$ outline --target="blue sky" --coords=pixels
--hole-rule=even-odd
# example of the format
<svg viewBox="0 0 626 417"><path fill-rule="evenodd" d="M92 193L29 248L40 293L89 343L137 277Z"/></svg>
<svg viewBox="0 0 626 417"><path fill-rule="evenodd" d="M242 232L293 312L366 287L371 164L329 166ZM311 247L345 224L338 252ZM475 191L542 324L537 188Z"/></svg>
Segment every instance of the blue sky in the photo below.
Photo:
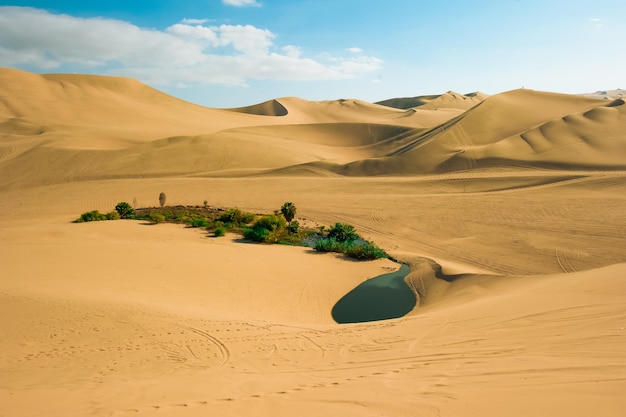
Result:
<svg viewBox="0 0 626 417"><path fill-rule="evenodd" d="M626 0L528 0L258 0L42 1L0 1L0 66L42 73L59 72L130 76L177 97L211 107L236 107L285 96L296 96L312 100L348 98L376 101L389 98L442 93L449 90L465 93L477 91L493 94L521 87L567 93L592 92L601 89L626 88L625 76Z"/></svg>

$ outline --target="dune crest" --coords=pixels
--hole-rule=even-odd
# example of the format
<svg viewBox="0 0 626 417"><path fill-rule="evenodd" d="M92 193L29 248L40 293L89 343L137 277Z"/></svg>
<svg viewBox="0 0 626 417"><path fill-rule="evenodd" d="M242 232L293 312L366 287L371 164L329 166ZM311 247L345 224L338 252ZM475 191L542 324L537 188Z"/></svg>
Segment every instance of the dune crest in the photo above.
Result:
<svg viewBox="0 0 626 417"><path fill-rule="evenodd" d="M443 94L389 99L375 103L377 104L402 109L418 108L421 110L432 109L430 110L443 109L452 109L467 110L481 102L489 96L483 93L477 92L465 94L461 94L451 91L449 91Z"/></svg>
<svg viewBox="0 0 626 417"><path fill-rule="evenodd" d="M273 99L265 102L250 106L235 108L225 109L230 111L249 114L265 116L285 116L288 114L288 110L277 100Z"/></svg>

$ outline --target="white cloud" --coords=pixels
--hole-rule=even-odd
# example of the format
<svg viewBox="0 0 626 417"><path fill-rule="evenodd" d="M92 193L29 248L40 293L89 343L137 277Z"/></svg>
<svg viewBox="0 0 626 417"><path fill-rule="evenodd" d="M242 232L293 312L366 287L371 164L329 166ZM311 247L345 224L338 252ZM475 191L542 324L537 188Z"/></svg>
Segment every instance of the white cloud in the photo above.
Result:
<svg viewBox="0 0 626 417"><path fill-rule="evenodd" d="M201 25L209 21L209 19L202 19L188 18L184 18L181 22L182 24L191 25Z"/></svg>
<svg viewBox="0 0 626 417"><path fill-rule="evenodd" d="M255 0L222 0L222 3L229 6L242 7L251 6L256 7L260 7L261 5Z"/></svg>
<svg viewBox="0 0 626 417"><path fill-rule="evenodd" d="M603 25L604 24L603 19L599 18L591 18L588 20L592 23L595 28L601 28Z"/></svg>
<svg viewBox="0 0 626 417"><path fill-rule="evenodd" d="M282 49L285 53L285 55L291 58L298 58L301 54L302 53L300 48L296 46L291 45L287 45L282 48Z"/></svg>
<svg viewBox="0 0 626 417"><path fill-rule="evenodd" d="M364 51L360 48L356 47L350 47L352 48L347 48L346 50L355 54L358 54L363 52Z"/></svg>
<svg viewBox="0 0 626 417"><path fill-rule="evenodd" d="M247 80L317 80L354 78L360 74L374 71L382 67L382 61L374 57L362 56L334 56L323 54L314 59L303 57L299 47L291 45L281 47L274 44L276 35L269 30L247 25L204 26L191 19L173 25L162 31L141 28L127 22L102 18L79 18L67 15L55 15L39 9L15 7L0 7L0 66L28 69L35 68L45 70L55 69L71 72L94 72L130 76L146 82L164 86L183 85L190 86L202 84L246 85Z"/></svg>

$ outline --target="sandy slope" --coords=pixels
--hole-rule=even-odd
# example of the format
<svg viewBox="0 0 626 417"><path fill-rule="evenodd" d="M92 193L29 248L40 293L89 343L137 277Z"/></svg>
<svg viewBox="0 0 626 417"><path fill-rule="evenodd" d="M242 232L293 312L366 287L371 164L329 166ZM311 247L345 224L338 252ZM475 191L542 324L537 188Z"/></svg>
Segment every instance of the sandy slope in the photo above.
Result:
<svg viewBox="0 0 626 417"><path fill-rule="evenodd" d="M242 416L379 416L624 415L626 383L626 167L624 105L606 100L521 90L491 96L470 110L401 110L351 100L314 102L288 97L242 109L218 110L189 105L130 80L75 76L45 76L2 70L0 123L0 387L0 416ZM399 267L390 261L357 263L299 248L246 244L173 225L150 226L131 221L74 224L70 222L87 209L110 210L120 200L155 206L160 191L167 192L169 204L209 204L269 213L286 201L296 202L299 216L325 225L344 220L413 268L407 280L418 296L420 306L402 319L349 325L335 324L329 314L335 302L363 280Z"/></svg>

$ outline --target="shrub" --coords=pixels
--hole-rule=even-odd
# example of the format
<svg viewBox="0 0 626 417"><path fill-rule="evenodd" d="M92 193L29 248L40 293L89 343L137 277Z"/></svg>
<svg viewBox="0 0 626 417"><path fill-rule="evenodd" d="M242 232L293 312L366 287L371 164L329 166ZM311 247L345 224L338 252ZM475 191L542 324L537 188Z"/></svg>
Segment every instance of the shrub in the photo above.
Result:
<svg viewBox="0 0 626 417"><path fill-rule="evenodd" d="M287 228L288 232L293 234L297 234L299 230L299 225L298 221L293 220L288 224L286 228Z"/></svg>
<svg viewBox="0 0 626 417"><path fill-rule="evenodd" d="M115 209L121 218L124 219L132 218L135 214L135 210L133 208L129 203L125 202L121 202L116 205Z"/></svg>
<svg viewBox="0 0 626 417"><path fill-rule="evenodd" d="M382 258L387 258L388 256L386 252L378 247L377 245L371 242L367 242L359 244L353 244L349 245L346 252L345 252L347 256L358 259L363 260L370 260Z"/></svg>
<svg viewBox="0 0 626 417"><path fill-rule="evenodd" d="M219 217L219 221L226 223L230 223L234 225L241 225L248 224L254 220L254 214L250 213L245 213L238 209L230 209L222 213Z"/></svg>
<svg viewBox="0 0 626 417"><path fill-rule="evenodd" d="M314 249L319 252L331 252L344 253L346 250L346 243L337 241L335 238L323 238L318 240L315 243Z"/></svg>
<svg viewBox="0 0 626 417"><path fill-rule="evenodd" d="M291 222L295 216L297 210L295 205L291 202L285 202L281 208L281 212L287 222Z"/></svg>
<svg viewBox="0 0 626 417"><path fill-rule="evenodd" d="M347 241L341 242L334 238L320 238L315 244L314 249L319 252L331 252L342 253L350 257L361 260L370 260L382 258L387 258L388 256L383 250L373 243L369 242L356 243L351 241Z"/></svg>
<svg viewBox="0 0 626 417"><path fill-rule="evenodd" d="M117 211L114 210L106 214L106 219L109 220L119 220L120 218L120 217Z"/></svg>
<svg viewBox="0 0 626 417"><path fill-rule="evenodd" d="M93 210L93 211L83 213L77 221L78 222L87 222L98 221L107 220L107 216L106 215L101 213L97 210Z"/></svg>
<svg viewBox="0 0 626 417"><path fill-rule="evenodd" d="M224 236L226 232L226 228L224 226L220 226L215 228L214 233L215 236L218 237Z"/></svg>
<svg viewBox="0 0 626 417"><path fill-rule="evenodd" d="M268 215L260 218L255 222L253 227L257 229L257 227L266 229L270 231L276 230L280 228L285 228L286 222L284 218L280 216L276 215Z"/></svg>
<svg viewBox="0 0 626 417"><path fill-rule="evenodd" d="M338 222L329 230L328 234L328 238L333 238L340 242L350 242L359 239L359 235L355 231L354 227L348 224Z"/></svg>
<svg viewBox="0 0 626 417"><path fill-rule="evenodd" d="M149 214L148 219L154 223L159 223L164 222L166 218L165 217L162 213L156 212L155 213L151 213Z"/></svg>
<svg viewBox="0 0 626 417"><path fill-rule="evenodd" d="M206 227L208 226L208 222L206 218L195 218L191 220L190 225L195 228L198 227Z"/></svg>
<svg viewBox="0 0 626 417"><path fill-rule="evenodd" d="M249 227L244 229L244 238L250 240L258 242L265 242L266 237L269 235L270 231L266 229L257 227L253 227L251 228Z"/></svg>
<svg viewBox="0 0 626 417"><path fill-rule="evenodd" d="M267 215L258 219L251 228L249 227L244 230L244 237L247 239L259 242L274 243L281 240L284 234L286 236L286 221L282 216L276 215Z"/></svg>

